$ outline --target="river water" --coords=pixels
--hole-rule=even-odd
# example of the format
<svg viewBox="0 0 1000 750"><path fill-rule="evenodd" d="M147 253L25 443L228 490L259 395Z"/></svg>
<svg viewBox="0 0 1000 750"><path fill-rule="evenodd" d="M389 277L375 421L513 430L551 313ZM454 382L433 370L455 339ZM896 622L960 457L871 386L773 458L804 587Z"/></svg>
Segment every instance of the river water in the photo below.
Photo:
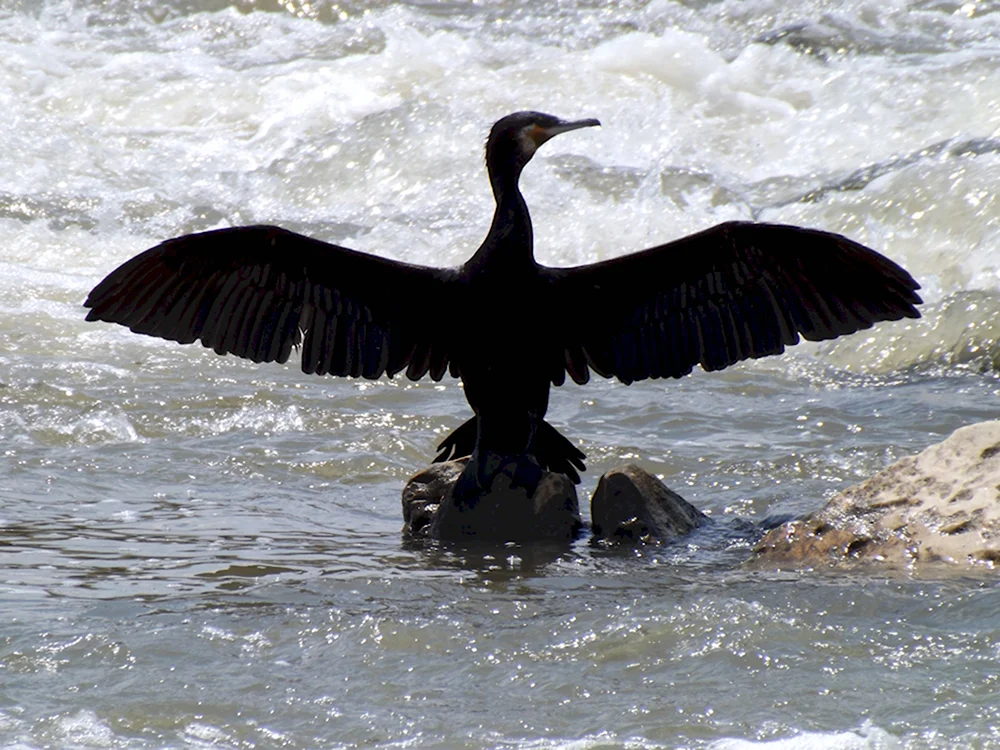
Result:
<svg viewBox="0 0 1000 750"><path fill-rule="evenodd" d="M1000 593L993 570L956 575L748 571L741 565L761 527L817 508L838 490L972 422L997 417L1000 391L1000 7L990 0L627 2L333 2L297 0L0 0L0 703L2 748L931 748L1000 747ZM683 543L623 553L576 545L469 550L411 547L401 540L400 487L433 457L435 442L470 415L459 384L306 378L294 364L261 366L83 321L85 293L119 262L171 235L233 224L271 222L369 252L425 264L459 264L486 234L493 209L481 151L490 123L517 108L602 119L603 127L562 136L541 149L521 181L535 221L538 260L560 266L613 257L736 217L801 224L849 234L904 264L924 285L924 317L711 374L627 387L604 381L554 390L549 419L589 454L583 503L603 470L636 460L717 520Z"/></svg>

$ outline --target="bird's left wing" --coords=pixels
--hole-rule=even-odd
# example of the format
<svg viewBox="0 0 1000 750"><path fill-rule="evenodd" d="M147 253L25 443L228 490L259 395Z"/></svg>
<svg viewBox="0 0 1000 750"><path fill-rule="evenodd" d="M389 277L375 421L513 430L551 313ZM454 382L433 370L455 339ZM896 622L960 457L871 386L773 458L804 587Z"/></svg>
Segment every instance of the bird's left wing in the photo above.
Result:
<svg viewBox="0 0 1000 750"><path fill-rule="evenodd" d="M705 370L718 370L745 359L777 354L800 339L823 340L867 328L877 321L919 317L919 286L905 270L880 254L841 235L784 225L729 222L665 245L591 265L568 268L543 268L553 347L549 366L552 382L560 385L567 372L579 384L587 381L590 371L628 383L646 378L681 377L700 364Z"/></svg>
<svg viewBox="0 0 1000 750"><path fill-rule="evenodd" d="M340 247L272 226L253 226L217 230L173 238L127 261L94 287L84 304L90 309L86 319L120 323L133 331L186 343L197 341L221 354L230 353L256 361L286 362L293 348L301 345L303 372L374 378L406 369L407 376L415 380L428 373L437 380L445 374L452 353L445 312L453 302L455 271L406 264Z"/></svg>

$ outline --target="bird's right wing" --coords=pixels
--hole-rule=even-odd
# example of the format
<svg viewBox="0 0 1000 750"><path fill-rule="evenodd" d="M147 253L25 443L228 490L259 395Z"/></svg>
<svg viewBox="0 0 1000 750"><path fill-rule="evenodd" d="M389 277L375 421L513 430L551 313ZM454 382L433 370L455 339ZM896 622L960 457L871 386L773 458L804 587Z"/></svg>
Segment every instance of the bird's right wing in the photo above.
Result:
<svg viewBox="0 0 1000 750"><path fill-rule="evenodd" d="M590 371L628 383L647 378L682 377L699 364L706 370L719 370L741 360L777 354L803 337L810 340L823 340L864 329L878 321L919 317L919 286L905 270L877 252L837 234L785 225L730 222L655 248L590 265L568 268L544 268L554 350L550 368L552 381L559 385L567 371L576 382L586 382Z"/></svg>
<svg viewBox="0 0 1000 750"><path fill-rule="evenodd" d="M406 370L407 377L416 380L429 372L435 380L445 375L452 353L445 312L455 303L455 271L406 264L336 246L273 226L253 226L218 230L172 238L123 263L96 286L86 300L87 320L102 320L127 326L133 331L189 344L197 339L220 354L231 353L256 361L286 362L293 347L301 346L303 372L373 378Z"/></svg>

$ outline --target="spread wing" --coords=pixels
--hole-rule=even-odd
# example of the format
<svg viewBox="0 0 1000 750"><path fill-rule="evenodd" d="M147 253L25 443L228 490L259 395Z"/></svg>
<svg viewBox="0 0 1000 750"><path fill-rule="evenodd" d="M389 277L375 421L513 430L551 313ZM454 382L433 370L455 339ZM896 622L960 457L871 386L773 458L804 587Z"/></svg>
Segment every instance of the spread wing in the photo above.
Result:
<svg viewBox="0 0 1000 750"><path fill-rule="evenodd" d="M662 246L591 265L563 269L547 268L557 359L550 363L553 383L561 384L567 371L578 384L588 381L590 368L605 378L613 376L626 383L648 378L685 376L699 363L705 370L719 370L742 360L776 354L803 338L820 341L864 329L879 321L918 317L919 285L904 269L871 249L836 234L790 226L729 222Z"/></svg>
<svg viewBox="0 0 1000 750"><path fill-rule="evenodd" d="M173 238L123 263L93 289L84 304L90 309L86 320L102 320L128 326L132 331L185 343L197 341L221 354L230 353L259 362L286 362L293 348L301 345L301 367L306 373L375 377L405 370L408 377L415 380L428 373L436 380L445 374L452 351L442 311L449 309L450 297L456 294L455 271L406 264L343 248L272 226L255 226L217 230Z"/></svg>

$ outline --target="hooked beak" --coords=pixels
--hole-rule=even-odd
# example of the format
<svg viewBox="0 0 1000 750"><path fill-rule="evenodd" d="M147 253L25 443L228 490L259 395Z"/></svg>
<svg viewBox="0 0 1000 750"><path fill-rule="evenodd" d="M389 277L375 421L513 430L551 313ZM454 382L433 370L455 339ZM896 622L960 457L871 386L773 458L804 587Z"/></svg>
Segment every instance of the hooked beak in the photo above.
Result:
<svg viewBox="0 0 1000 750"><path fill-rule="evenodd" d="M536 125L529 133L529 137L534 141L536 147L540 145L556 135L581 128L597 126L601 124L597 119L591 118L574 121L561 121L556 124L545 127Z"/></svg>

